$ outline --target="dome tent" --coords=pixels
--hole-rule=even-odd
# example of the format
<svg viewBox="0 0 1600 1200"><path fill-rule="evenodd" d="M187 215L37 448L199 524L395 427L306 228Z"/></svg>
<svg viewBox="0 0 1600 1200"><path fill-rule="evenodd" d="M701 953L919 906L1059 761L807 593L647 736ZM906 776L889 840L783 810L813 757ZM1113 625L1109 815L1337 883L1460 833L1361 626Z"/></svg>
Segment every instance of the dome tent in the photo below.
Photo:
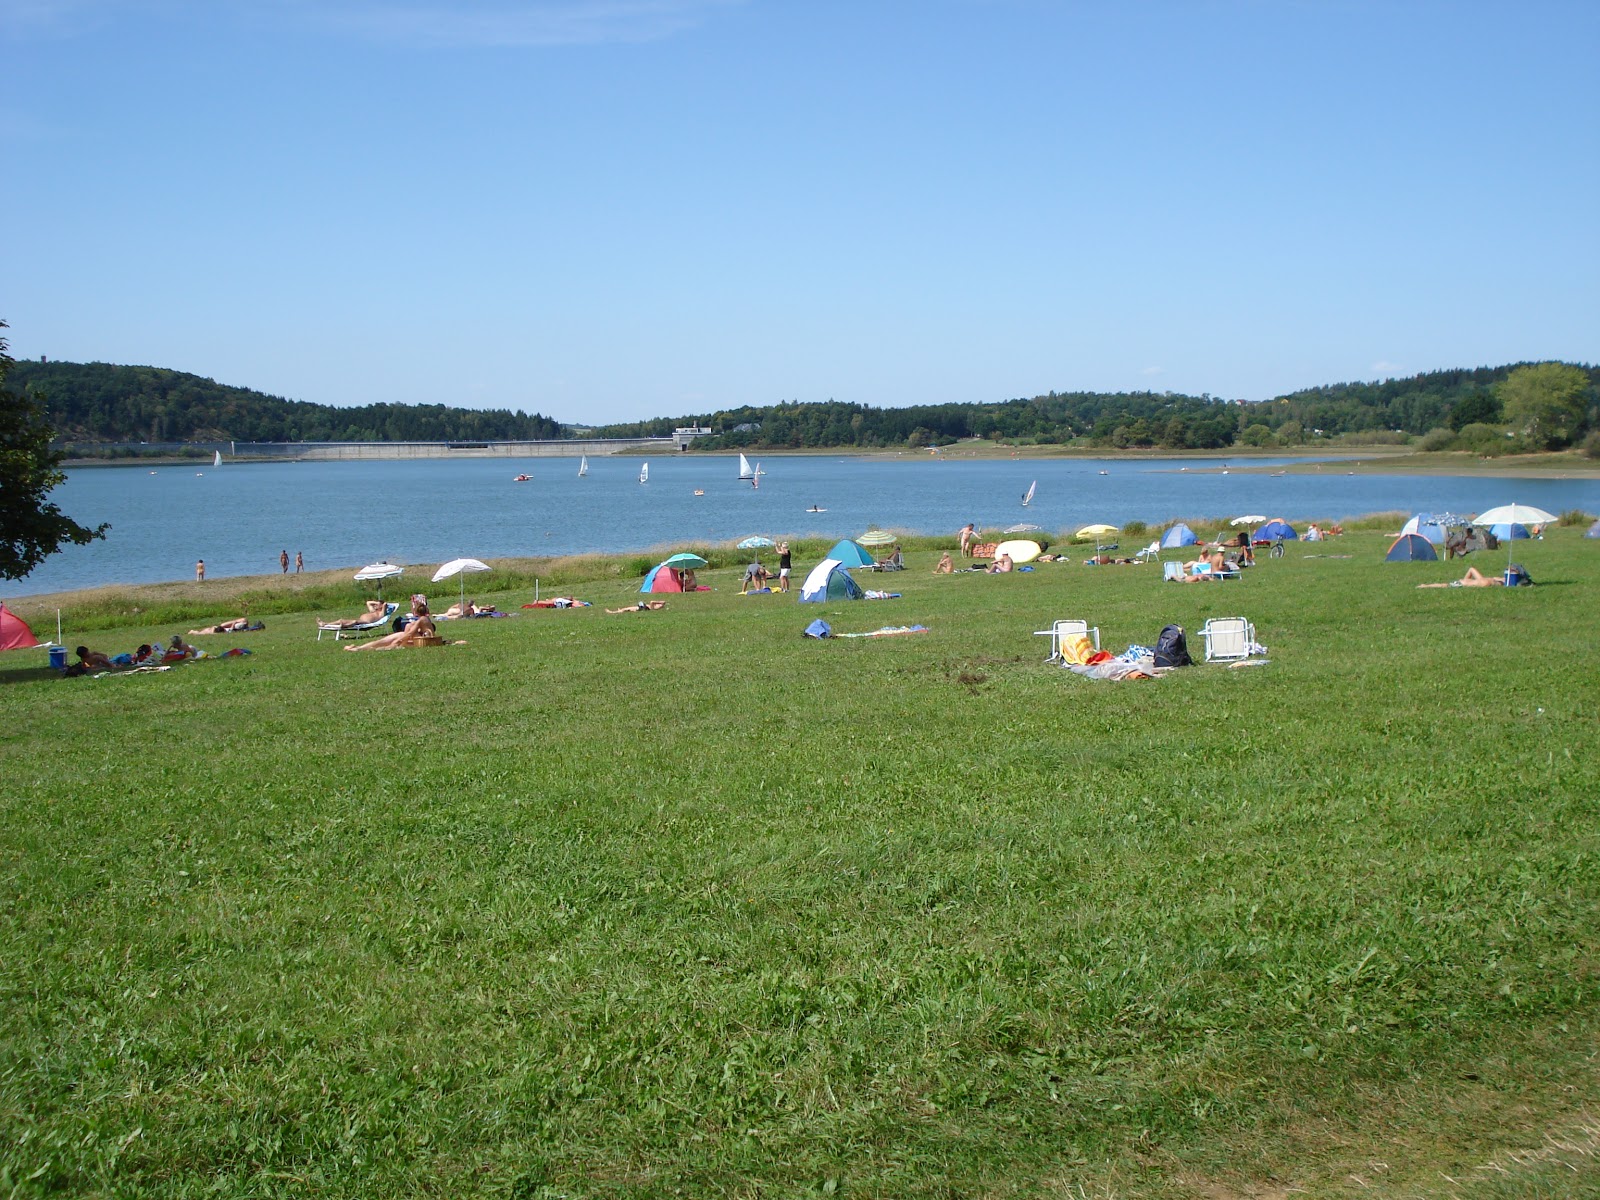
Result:
<svg viewBox="0 0 1600 1200"><path fill-rule="evenodd" d="M799 602L824 602L830 600L859 600L864 598L864 591L838 560L829 558L822 561L810 572L800 590Z"/></svg>
<svg viewBox="0 0 1600 1200"><path fill-rule="evenodd" d="M1438 556L1429 540L1418 532L1400 534L1391 545L1385 557L1385 562L1418 561L1438 561Z"/></svg>

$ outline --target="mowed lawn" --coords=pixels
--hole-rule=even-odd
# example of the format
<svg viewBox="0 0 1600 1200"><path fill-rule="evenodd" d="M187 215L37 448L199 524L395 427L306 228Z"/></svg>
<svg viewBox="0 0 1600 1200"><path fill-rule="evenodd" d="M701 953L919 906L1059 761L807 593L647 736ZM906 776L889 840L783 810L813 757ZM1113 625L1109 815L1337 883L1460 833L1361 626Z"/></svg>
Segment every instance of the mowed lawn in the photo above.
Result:
<svg viewBox="0 0 1600 1200"><path fill-rule="evenodd" d="M1383 565L1381 533L1298 547L1226 584L1162 584L1158 568L1043 565L1013 577L933 576L925 549L902 575L868 577L899 600L800 606L793 596L739 597L735 571L702 572L715 591L669 598L665 612L604 615L636 594L615 580L569 589L597 607L443 626L466 646L355 655L314 637L313 615L269 617L266 632L207 640L255 654L129 678L57 680L34 651L0 657L0 1196L174 1197L901 1197L1562 1196L1600 1189L1600 957L1599 544L1563 528L1516 550L1536 588L1416 590L1416 582L1459 577L1462 563ZM1154 682L1092 683L1043 662L1052 618L1087 617L1114 651L1181 623L1198 659L1207 616L1251 618L1271 662L1243 669L1199 665ZM820 614L840 633L922 622L922 635L816 642L800 631ZM172 628L85 635L114 653ZM511 609L531 594L486 595Z"/></svg>

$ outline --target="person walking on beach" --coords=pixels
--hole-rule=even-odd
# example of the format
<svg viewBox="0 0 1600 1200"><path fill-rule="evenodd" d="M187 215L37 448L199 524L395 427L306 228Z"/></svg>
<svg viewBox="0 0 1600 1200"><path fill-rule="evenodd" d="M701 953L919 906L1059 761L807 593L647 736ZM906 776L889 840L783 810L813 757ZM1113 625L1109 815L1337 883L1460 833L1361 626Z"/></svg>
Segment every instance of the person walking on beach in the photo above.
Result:
<svg viewBox="0 0 1600 1200"><path fill-rule="evenodd" d="M779 591L786 593L790 590L790 575L792 563L791 549L786 541L781 541L777 547L779 558Z"/></svg>
<svg viewBox="0 0 1600 1200"><path fill-rule="evenodd" d="M289 567L289 559L286 548L280 551L280 569L283 574L287 574Z"/></svg>
<svg viewBox="0 0 1600 1200"><path fill-rule="evenodd" d="M959 531L960 554L964 557L971 557L971 548L975 534L975 525L970 522Z"/></svg>
<svg viewBox="0 0 1600 1200"><path fill-rule="evenodd" d="M195 571L196 583L203 583L205 579L205 568L204 559L197 560Z"/></svg>
<svg viewBox="0 0 1600 1200"><path fill-rule="evenodd" d="M294 572L297 575L303 572L303 552L297 551L295 558Z"/></svg>

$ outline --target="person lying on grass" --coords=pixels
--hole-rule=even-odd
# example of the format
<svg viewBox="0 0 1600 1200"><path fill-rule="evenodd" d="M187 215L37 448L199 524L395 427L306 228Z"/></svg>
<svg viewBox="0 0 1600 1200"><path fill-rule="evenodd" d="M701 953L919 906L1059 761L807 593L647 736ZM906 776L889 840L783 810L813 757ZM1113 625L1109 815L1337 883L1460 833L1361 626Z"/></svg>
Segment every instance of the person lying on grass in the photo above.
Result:
<svg viewBox="0 0 1600 1200"><path fill-rule="evenodd" d="M1461 580L1433 583L1425 583L1416 585L1420 588L1473 587L1483 587L1504 586L1504 579L1498 576L1485 576L1475 567L1469 567Z"/></svg>
<svg viewBox="0 0 1600 1200"><path fill-rule="evenodd" d="M117 667L107 655L80 645L75 651L79 661L78 666L86 671L112 670Z"/></svg>
<svg viewBox="0 0 1600 1200"><path fill-rule="evenodd" d="M436 628L425 603L414 601L413 608L414 619L401 631L389 634L365 643L348 645L343 648L351 652L404 647L421 643L424 639L436 636Z"/></svg>
<svg viewBox="0 0 1600 1200"><path fill-rule="evenodd" d="M249 617L242 617L231 621L223 622L213 626L189 630L187 634L191 636L200 635L209 635L245 631L249 626Z"/></svg>
<svg viewBox="0 0 1600 1200"><path fill-rule="evenodd" d="M604 610L610 614L616 614L663 609L667 606L665 601L647 601L641 600L637 604L626 606L622 608Z"/></svg>

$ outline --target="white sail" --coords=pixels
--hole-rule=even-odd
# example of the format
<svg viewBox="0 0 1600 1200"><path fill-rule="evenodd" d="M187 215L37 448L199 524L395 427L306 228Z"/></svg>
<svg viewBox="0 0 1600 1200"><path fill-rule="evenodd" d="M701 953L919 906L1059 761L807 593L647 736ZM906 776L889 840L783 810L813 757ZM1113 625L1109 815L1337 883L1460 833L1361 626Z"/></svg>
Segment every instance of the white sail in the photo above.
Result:
<svg viewBox="0 0 1600 1200"><path fill-rule="evenodd" d="M648 476L649 472L647 462L641 466L641 470L639 476L639 482L643 484L648 482Z"/></svg>
<svg viewBox="0 0 1600 1200"><path fill-rule="evenodd" d="M739 456L739 470L738 479L742 481L755 479L755 474L747 458L742 452Z"/></svg>
<svg viewBox="0 0 1600 1200"><path fill-rule="evenodd" d="M219 451L214 451L214 458L213 467L219 467L222 465L222 457Z"/></svg>
<svg viewBox="0 0 1600 1200"><path fill-rule="evenodd" d="M750 478L753 488L759 488L759 478L764 473L761 469L761 464L757 462Z"/></svg>
<svg viewBox="0 0 1600 1200"><path fill-rule="evenodd" d="M1023 497L1021 502L1023 506L1029 506L1034 498L1037 482L1036 480L1031 482L1029 488Z"/></svg>
<svg viewBox="0 0 1600 1200"><path fill-rule="evenodd" d="M581 457L580 466L578 470L578 475L581 477L586 476L588 471L587 460L586 455Z"/></svg>

